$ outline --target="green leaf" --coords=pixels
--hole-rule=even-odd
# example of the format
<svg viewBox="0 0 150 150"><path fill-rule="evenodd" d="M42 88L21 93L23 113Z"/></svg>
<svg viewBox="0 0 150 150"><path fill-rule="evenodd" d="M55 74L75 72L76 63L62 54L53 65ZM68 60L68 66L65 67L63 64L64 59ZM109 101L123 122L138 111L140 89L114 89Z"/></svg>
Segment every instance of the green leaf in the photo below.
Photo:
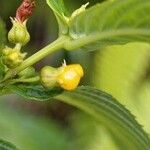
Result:
<svg viewBox="0 0 150 150"><path fill-rule="evenodd" d="M49 5L54 12L54 13L63 18L64 15L67 15L67 13L63 0L46 0L48 5Z"/></svg>
<svg viewBox="0 0 150 150"><path fill-rule="evenodd" d="M0 17L0 51L4 46L4 44L6 40L6 32L4 23L1 19Z"/></svg>
<svg viewBox="0 0 150 150"><path fill-rule="evenodd" d="M116 141L114 141L114 138L107 129L103 126L98 123L100 122L96 122L94 118L83 112L79 111L75 111L69 118L71 118L71 128L75 137L76 138L72 141L76 144L76 149L79 150L120 150L117 146ZM123 147L121 147L121 150L123 150Z"/></svg>
<svg viewBox="0 0 150 150"><path fill-rule="evenodd" d="M143 82L145 83L145 78L147 77L147 73L149 66L150 52L149 54L150 49L150 45L146 43L128 43L130 44L121 45L109 46L99 51L96 51L96 54L93 59L94 61L93 65L92 78L92 85L96 86L96 88L100 89L108 93L111 93L118 101L124 105L136 116L136 120L140 122L144 127L145 131L149 134L150 130L148 130L150 126L149 122L149 114L146 110L150 110L149 107L148 101L146 101L146 97L149 95L145 93L144 92L145 96L143 94L142 97L142 101L143 102L139 103L139 95L141 91ZM147 109L142 107L143 105L147 105ZM148 116L145 120L146 116Z"/></svg>
<svg viewBox="0 0 150 150"><path fill-rule="evenodd" d="M106 48L99 50L101 51L96 51L96 53L93 59L94 60L93 64L94 68L92 74L92 84L98 88L108 93L110 93L118 99L121 100L120 102L131 108L132 107L136 107L136 103L138 106L137 99L134 97L137 97L136 92L138 93L141 86L141 83L145 77L146 73L147 75L147 70L149 66L150 53L150 44L144 43L128 43L130 44L122 45L117 45L105 47Z"/></svg>
<svg viewBox="0 0 150 150"><path fill-rule="evenodd" d="M2 61L2 57L0 57L0 80L2 80L5 74L5 66Z"/></svg>
<svg viewBox="0 0 150 150"><path fill-rule="evenodd" d="M3 78L5 70L5 67L3 63L2 64L1 51L4 47L4 43L6 42L6 32L4 23L1 19L0 17L0 80Z"/></svg>
<svg viewBox="0 0 150 150"><path fill-rule="evenodd" d="M67 92L67 91L61 94L56 96L55 98L59 100L67 103L77 107L85 111L94 117L110 130L114 137L114 138L118 140L118 143L121 143L124 148L124 149L141 150L149 150L150 144L150 140L148 136L137 122L132 114L122 105L118 102L111 96L103 92L91 87L79 87L78 89L72 92Z"/></svg>
<svg viewBox="0 0 150 150"><path fill-rule="evenodd" d="M59 26L60 34L66 34L68 31L68 26L66 22L65 16L67 15L67 11L64 5L64 4L63 0L46 0L46 1L49 6L53 11L57 19Z"/></svg>
<svg viewBox="0 0 150 150"><path fill-rule="evenodd" d="M118 141L124 148L124 149L141 150L149 150L150 144L150 140L148 136L137 122L132 114L122 105L115 99L112 96L105 93L101 91L91 87L86 87L82 86L71 92L69 91L62 92L62 90L58 89L45 90L43 87L39 86L12 85L8 87L11 91L24 97L29 99L40 100L44 100L42 101L52 98L54 98L72 105L77 107L83 110L94 117L106 127L113 135L114 139Z"/></svg>
<svg viewBox="0 0 150 150"><path fill-rule="evenodd" d="M0 139L0 150L17 150L17 148L15 146L8 142Z"/></svg>
<svg viewBox="0 0 150 150"><path fill-rule="evenodd" d="M6 88L13 92L27 99L30 99L42 101L47 100L54 97L56 95L61 93L62 91L62 90L58 88L50 89L52 90L47 90L41 86L39 85L11 85L8 87Z"/></svg>
<svg viewBox="0 0 150 150"><path fill-rule="evenodd" d="M124 44L130 42L139 41L146 42L150 42L150 1L148 0L116 0L112 1L106 1L100 4L98 4L84 11L84 12L77 16L70 22L69 35L71 37L70 41L66 41L65 48L69 50L80 48L86 48L91 50L95 50L101 46L119 44Z"/></svg>

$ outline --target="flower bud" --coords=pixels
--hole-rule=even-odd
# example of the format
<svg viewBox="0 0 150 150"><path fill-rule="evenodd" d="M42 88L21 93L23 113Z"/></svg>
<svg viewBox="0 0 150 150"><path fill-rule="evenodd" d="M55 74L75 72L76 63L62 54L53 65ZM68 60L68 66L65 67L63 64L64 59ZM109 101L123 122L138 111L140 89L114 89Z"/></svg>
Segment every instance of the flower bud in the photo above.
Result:
<svg viewBox="0 0 150 150"><path fill-rule="evenodd" d="M27 18L28 20L29 16L31 16L35 7L35 1L29 0L23 0L23 1L19 7L18 8L16 12L16 19L22 22L24 22Z"/></svg>
<svg viewBox="0 0 150 150"><path fill-rule="evenodd" d="M60 74L57 77L57 81L60 86L61 87L66 90L74 90L78 85L80 81L81 77L83 77L83 69L81 65L77 64L73 64L73 65L62 66L62 70Z"/></svg>
<svg viewBox="0 0 150 150"><path fill-rule="evenodd" d="M14 48L14 49L7 47L2 50L2 55L3 63L9 68L14 68L21 64L22 63L24 58L25 58L26 54L27 53L22 53L18 50Z"/></svg>
<svg viewBox="0 0 150 150"><path fill-rule="evenodd" d="M83 74L83 69L81 65L77 64L70 65L66 65L65 62L62 67L58 68L54 68L49 66L44 67L41 71L40 78L41 76L41 81L44 87L48 88L52 88L53 87L58 86L66 90L74 90L78 85L80 81L80 80L84 73Z"/></svg>
<svg viewBox="0 0 150 150"><path fill-rule="evenodd" d="M32 77L36 75L35 68L33 67L29 67L24 70L18 73L18 76L21 78L27 78Z"/></svg>
<svg viewBox="0 0 150 150"><path fill-rule="evenodd" d="M48 66L46 66L43 68L42 69L40 73L40 77L42 84L45 88L51 88L57 86L57 81L58 69Z"/></svg>
<svg viewBox="0 0 150 150"><path fill-rule="evenodd" d="M26 21L23 22L23 23L17 20L18 19L13 19L11 18L13 25L11 30L9 31L8 36L8 40L12 43L16 44L19 43L23 45L24 45L29 42L30 38L30 36L27 30L26 25Z"/></svg>

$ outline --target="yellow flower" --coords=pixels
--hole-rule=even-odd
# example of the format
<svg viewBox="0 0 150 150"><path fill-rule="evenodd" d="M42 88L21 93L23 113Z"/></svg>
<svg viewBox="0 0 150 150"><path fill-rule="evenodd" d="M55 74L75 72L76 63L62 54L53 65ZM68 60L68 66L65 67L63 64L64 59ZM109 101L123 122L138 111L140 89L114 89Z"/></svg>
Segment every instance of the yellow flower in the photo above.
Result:
<svg viewBox="0 0 150 150"><path fill-rule="evenodd" d="M70 65L65 65L62 67L62 71L61 72L57 77L57 81L60 86L61 87L66 90L74 90L78 85L80 81L81 77L83 77L83 69L81 65L77 64L74 64Z"/></svg>

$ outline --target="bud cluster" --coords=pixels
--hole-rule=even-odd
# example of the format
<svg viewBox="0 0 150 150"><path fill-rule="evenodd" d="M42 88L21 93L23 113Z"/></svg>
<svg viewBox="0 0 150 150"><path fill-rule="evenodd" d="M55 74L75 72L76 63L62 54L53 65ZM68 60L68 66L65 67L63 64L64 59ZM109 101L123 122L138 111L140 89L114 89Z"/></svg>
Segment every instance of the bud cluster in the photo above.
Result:
<svg viewBox="0 0 150 150"><path fill-rule="evenodd" d="M11 18L12 26L11 30L8 33L8 41L16 45L14 46L16 47L12 48L6 46L2 51L2 56L3 62L7 67L8 68L14 68L21 64L23 61L26 55L26 53L23 53L20 51L22 46L23 46L29 42L30 38L29 32L28 31L26 25L28 17L31 16L31 15L33 11L34 6L35 8L35 4L33 1L29 0L23 0L22 4L19 7L16 12L16 16L15 18L9 17Z"/></svg>
<svg viewBox="0 0 150 150"><path fill-rule="evenodd" d="M2 51L2 55L3 63L9 68L14 68L21 64L23 61L26 55L26 53L21 53L20 50L19 50L15 48L5 47Z"/></svg>

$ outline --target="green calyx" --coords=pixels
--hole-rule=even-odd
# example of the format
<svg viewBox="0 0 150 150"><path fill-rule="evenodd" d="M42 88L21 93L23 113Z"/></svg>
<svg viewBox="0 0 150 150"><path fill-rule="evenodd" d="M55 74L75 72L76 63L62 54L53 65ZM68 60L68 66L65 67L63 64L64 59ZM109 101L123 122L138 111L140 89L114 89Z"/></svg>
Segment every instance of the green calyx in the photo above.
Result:
<svg viewBox="0 0 150 150"><path fill-rule="evenodd" d="M51 88L57 86L57 77L60 71L60 69L55 68L48 66L46 66L42 68L40 74L40 80L42 84L45 88Z"/></svg>
<svg viewBox="0 0 150 150"><path fill-rule="evenodd" d="M27 20L26 19L23 23L17 20L18 19L12 19L11 17L11 20L13 24L12 28L11 29L8 34L8 39L10 42L15 44L20 43L22 45L24 45L28 43L30 39L30 36L27 30L26 25Z"/></svg>

